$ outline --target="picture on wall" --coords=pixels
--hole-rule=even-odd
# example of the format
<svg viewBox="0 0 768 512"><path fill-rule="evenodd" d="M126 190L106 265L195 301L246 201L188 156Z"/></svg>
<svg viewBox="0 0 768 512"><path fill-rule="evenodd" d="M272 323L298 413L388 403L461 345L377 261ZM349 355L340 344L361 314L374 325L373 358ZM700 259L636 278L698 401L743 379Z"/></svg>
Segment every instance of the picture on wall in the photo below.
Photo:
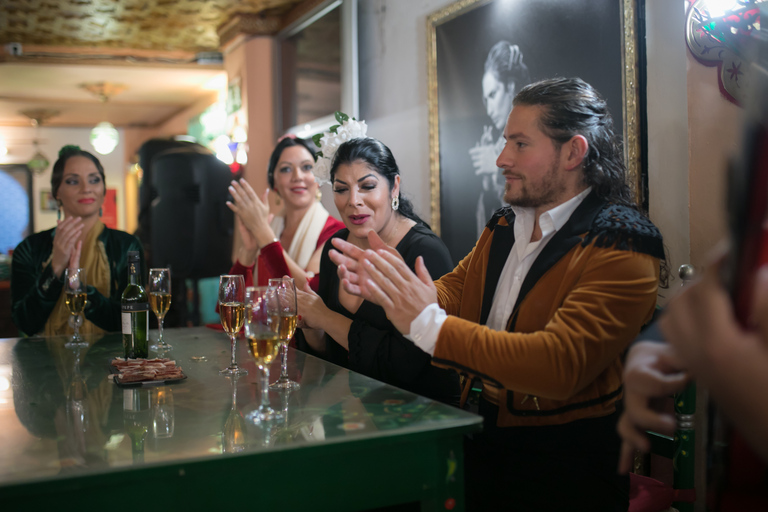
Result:
<svg viewBox="0 0 768 512"><path fill-rule="evenodd" d="M40 211L55 211L58 209L58 205L56 199L54 198L50 189L45 189L40 191Z"/></svg>
<svg viewBox="0 0 768 512"><path fill-rule="evenodd" d="M504 146L503 131L515 94L529 83L552 77L579 77L594 86L605 98L611 111L617 133L623 133L630 185L638 198L640 166L635 22L636 0L592 0L586 3L567 0L460 0L434 13L428 19L428 48L430 149L432 196L432 226L439 232L456 263L469 252L495 210L503 206L504 180L495 161Z"/></svg>

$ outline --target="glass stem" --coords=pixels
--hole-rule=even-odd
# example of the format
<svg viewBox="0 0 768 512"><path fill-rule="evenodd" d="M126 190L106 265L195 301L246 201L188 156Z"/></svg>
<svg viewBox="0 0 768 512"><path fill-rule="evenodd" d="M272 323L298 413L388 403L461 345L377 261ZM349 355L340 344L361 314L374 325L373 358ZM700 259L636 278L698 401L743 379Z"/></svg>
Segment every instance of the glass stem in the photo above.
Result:
<svg viewBox="0 0 768 512"><path fill-rule="evenodd" d="M268 407L269 403L269 390L268 373L268 369L266 365L259 366L260 374L260 382L262 394L260 409L264 409Z"/></svg>
<svg viewBox="0 0 768 512"><path fill-rule="evenodd" d="M79 314L75 314L73 318L74 322L74 339L79 339Z"/></svg>
<svg viewBox="0 0 768 512"><path fill-rule="evenodd" d="M236 362L236 334L232 334L231 336L230 334L231 344L231 363L230 367L233 368L237 367Z"/></svg>
<svg viewBox="0 0 768 512"><path fill-rule="evenodd" d="M288 343L284 343L282 347L282 358L281 371L280 380L288 380L287 366L288 360Z"/></svg>
<svg viewBox="0 0 768 512"><path fill-rule="evenodd" d="M164 345L163 334L163 317L158 317L158 325L159 335L158 344L160 345Z"/></svg>

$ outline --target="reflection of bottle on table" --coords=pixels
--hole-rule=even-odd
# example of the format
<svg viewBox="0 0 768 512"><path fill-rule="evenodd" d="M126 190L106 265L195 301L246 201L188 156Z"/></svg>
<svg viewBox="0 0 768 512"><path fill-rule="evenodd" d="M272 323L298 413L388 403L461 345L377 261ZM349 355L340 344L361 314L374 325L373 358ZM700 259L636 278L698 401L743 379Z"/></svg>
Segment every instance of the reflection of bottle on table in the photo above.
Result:
<svg viewBox="0 0 768 512"><path fill-rule="evenodd" d="M123 390L123 417L125 430L131 441L132 455L134 464L144 462L144 446L151 422L150 392L148 389L136 388Z"/></svg>

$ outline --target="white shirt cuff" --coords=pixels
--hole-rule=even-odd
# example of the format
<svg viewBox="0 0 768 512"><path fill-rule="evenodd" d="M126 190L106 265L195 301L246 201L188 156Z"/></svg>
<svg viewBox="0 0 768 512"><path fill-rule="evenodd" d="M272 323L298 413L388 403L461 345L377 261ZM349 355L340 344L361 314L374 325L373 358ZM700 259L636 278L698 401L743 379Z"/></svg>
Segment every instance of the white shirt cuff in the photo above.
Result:
<svg viewBox="0 0 768 512"><path fill-rule="evenodd" d="M447 313L435 303L433 303L424 308L421 312L410 324L410 334L404 336L426 353L433 355L440 330L447 317Z"/></svg>

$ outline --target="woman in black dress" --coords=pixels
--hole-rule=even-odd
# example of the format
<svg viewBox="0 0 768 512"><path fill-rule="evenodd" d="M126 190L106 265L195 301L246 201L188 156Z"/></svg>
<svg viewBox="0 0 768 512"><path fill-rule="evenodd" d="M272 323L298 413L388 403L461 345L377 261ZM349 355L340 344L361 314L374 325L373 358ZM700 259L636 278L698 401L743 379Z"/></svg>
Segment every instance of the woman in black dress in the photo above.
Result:
<svg viewBox="0 0 768 512"><path fill-rule="evenodd" d="M328 254L332 246L327 242L321 256L318 294L311 293L308 288L299 293L299 310L304 328L303 335L297 337L297 347L368 376L445 403L458 404L460 391L458 374L431 365L431 357L402 336L388 320L382 308L344 291ZM332 161L330 173L336 207L346 227L334 234L364 249L369 249L367 235L373 230L389 245L395 247L412 270L418 256L422 256L433 280L453 269L447 247L414 212L411 203L400 195L400 171L389 148L374 138L355 138L340 145Z"/></svg>

